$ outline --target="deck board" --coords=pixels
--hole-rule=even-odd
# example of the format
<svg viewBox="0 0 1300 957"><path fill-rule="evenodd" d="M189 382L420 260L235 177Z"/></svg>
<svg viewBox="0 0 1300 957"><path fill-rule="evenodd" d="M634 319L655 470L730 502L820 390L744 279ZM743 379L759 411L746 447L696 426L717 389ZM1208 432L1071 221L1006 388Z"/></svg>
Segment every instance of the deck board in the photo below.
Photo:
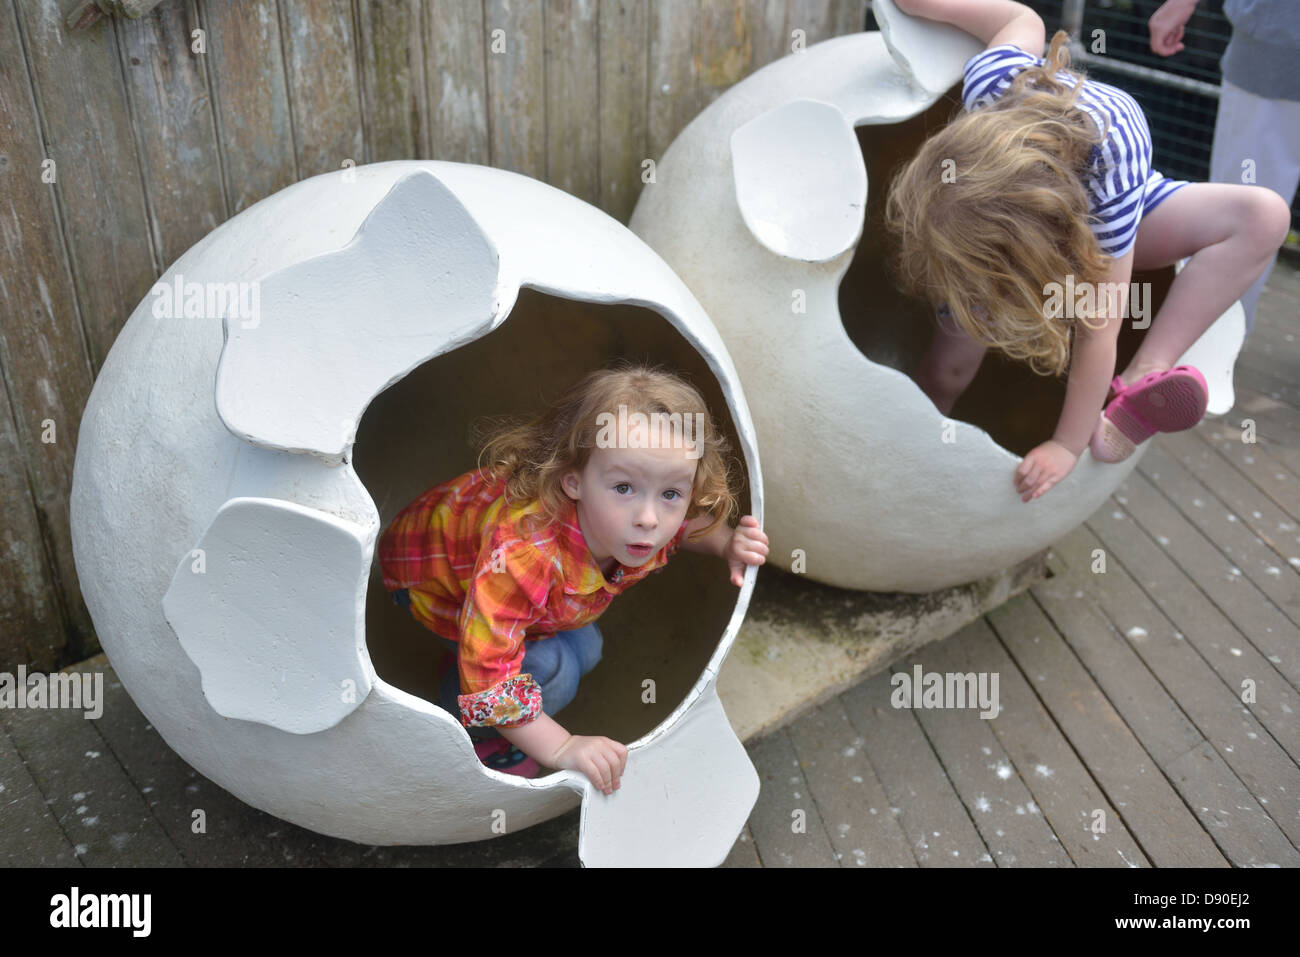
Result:
<svg viewBox="0 0 1300 957"><path fill-rule="evenodd" d="M857 734L841 700L834 698L791 725L789 734L811 793L815 795L827 835L842 866L915 867L917 862L910 849L907 837L890 808L889 799L864 749L865 741Z"/></svg>
<svg viewBox="0 0 1300 957"><path fill-rule="evenodd" d="M840 696L854 729L853 741L859 738L889 800L889 812L896 816L919 866L926 867L994 866L990 853L912 711L892 708L889 674L881 674L854 687Z"/></svg>
<svg viewBox="0 0 1300 957"><path fill-rule="evenodd" d="M1074 866L1055 835L1041 815L1028 812L1034 802L1013 761L986 719L977 711L950 709L924 709L914 712L998 867ZM950 639L934 645L905 665L923 664L923 670L968 673L987 669L979 645L989 642L990 632L969 626Z"/></svg>
<svg viewBox="0 0 1300 957"><path fill-rule="evenodd" d="M1276 610L1287 617L1293 625L1300 625L1300 569L1289 562L1255 530L1251 511L1243 514L1235 509L1167 453L1162 446L1155 446L1144 458L1141 473L1208 539L1233 566L1239 568L1250 583L1266 596Z"/></svg>
<svg viewBox="0 0 1300 957"><path fill-rule="evenodd" d="M1031 676L1034 690L1102 790L1123 823L1155 867L1212 867L1229 865L1178 794L1160 772L1160 768L1032 597L1021 595L987 617L1024 675ZM1098 842L1107 839L1112 825L1093 809L1082 808L1081 813Z"/></svg>

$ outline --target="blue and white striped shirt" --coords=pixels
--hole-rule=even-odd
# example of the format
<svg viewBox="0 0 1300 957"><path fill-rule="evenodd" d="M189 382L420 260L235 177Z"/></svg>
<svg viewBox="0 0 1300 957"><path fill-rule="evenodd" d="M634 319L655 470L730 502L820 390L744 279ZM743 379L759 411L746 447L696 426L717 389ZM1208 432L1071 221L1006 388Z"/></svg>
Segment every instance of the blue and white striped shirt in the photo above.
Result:
<svg viewBox="0 0 1300 957"><path fill-rule="evenodd" d="M1102 145L1093 149L1092 165L1082 184L1090 198L1091 212L1101 221L1089 223L1104 253L1119 259L1133 246L1141 217L1185 182L1166 179L1151 168L1152 146L1148 124L1139 105L1129 94L1113 86L1087 79L1077 101L1080 108L1093 118L1100 132L1109 120L1109 130ZM962 98L966 111L973 111L1005 93L1015 75L1029 65L1042 65L1045 61L1009 43L991 47L971 58L965 66ZM1076 77L1062 70L1057 78L1073 88Z"/></svg>

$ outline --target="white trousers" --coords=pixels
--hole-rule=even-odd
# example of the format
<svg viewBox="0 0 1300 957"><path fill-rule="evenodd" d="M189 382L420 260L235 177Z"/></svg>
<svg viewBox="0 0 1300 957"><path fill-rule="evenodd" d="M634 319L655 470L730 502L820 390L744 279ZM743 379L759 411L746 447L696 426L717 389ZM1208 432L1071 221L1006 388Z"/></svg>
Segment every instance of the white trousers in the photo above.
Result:
<svg viewBox="0 0 1300 957"><path fill-rule="evenodd" d="M1224 80L1212 148L1210 180L1221 183L1252 183L1274 190L1291 205L1300 181L1300 101L1269 99L1240 88ZM1240 299L1245 311L1247 334L1253 329L1256 304L1276 260L1276 254L1264 272Z"/></svg>

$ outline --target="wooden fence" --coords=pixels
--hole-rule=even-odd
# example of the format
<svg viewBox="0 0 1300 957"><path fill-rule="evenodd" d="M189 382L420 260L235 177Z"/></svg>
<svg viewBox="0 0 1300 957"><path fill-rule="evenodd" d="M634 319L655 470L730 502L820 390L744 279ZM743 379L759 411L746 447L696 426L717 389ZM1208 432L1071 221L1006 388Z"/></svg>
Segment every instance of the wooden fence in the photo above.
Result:
<svg viewBox="0 0 1300 957"><path fill-rule="evenodd" d="M164 0L140 20L108 19L74 30L64 21L75 0L0 0L0 505L0 669L61 667L99 650L73 567L68 508L78 427L93 381L121 326L163 271L194 243L233 214L300 179L352 164L421 157L480 164L517 171L566 190L626 222L638 195L642 160L660 157L680 129L729 86L793 48L865 29L868 0L193 0Z"/></svg>

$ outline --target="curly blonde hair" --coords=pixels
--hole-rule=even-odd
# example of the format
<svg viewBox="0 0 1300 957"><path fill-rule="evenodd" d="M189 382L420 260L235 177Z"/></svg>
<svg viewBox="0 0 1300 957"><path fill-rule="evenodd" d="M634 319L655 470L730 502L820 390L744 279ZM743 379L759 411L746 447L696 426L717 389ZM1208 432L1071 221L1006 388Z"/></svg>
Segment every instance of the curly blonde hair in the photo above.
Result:
<svg viewBox="0 0 1300 957"><path fill-rule="evenodd" d="M560 484L567 471L584 469L596 444L603 412L617 417L620 404L626 406L629 418L634 412L678 414L702 425L690 439L700 447L696 472L686 519L708 514L713 520L688 536L691 541L707 536L718 524L731 518L738 506L729 462L723 456L732 450L697 389L680 377L647 364L621 360L609 368L591 372L550 403L542 413L527 421L480 421L473 430L475 445L481 445L478 466L497 479L506 478L506 504L540 501L542 520L549 524L561 518L569 501Z"/></svg>
<svg viewBox="0 0 1300 957"><path fill-rule="evenodd" d="M1111 263L1089 226L1092 216L1083 181L1106 134L1076 103L1085 75L1069 68L1068 34L1061 29L1054 35L1043 65L1022 69L999 99L958 117L928 139L892 181L885 206L885 223L897 245L889 265L902 289L939 307L946 304L956 325L973 338L1031 366L1038 375L1060 375L1068 366L1075 321L1045 316L1045 287L1072 274L1077 283L1101 281ZM1078 79L1073 87L1056 78L1057 70L1066 70Z"/></svg>

